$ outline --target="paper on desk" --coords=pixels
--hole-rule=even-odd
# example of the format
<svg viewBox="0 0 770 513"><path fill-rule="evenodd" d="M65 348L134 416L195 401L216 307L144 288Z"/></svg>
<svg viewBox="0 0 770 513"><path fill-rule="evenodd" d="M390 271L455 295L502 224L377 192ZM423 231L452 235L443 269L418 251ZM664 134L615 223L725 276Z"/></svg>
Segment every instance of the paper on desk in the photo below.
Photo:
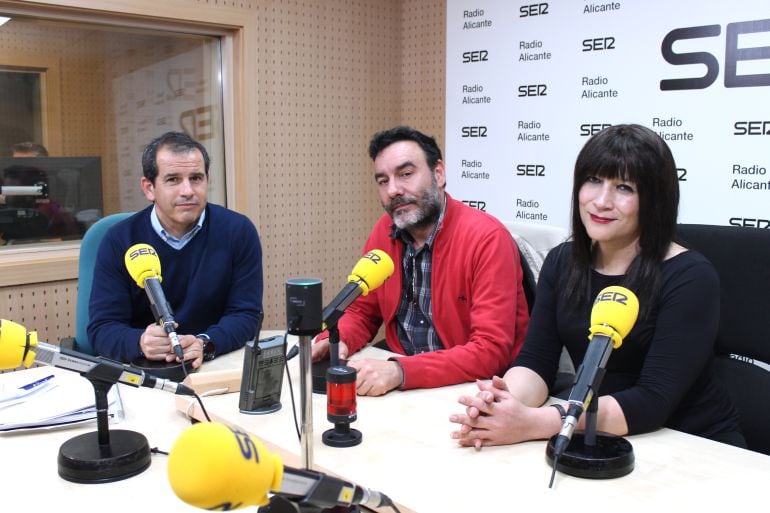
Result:
<svg viewBox="0 0 770 513"><path fill-rule="evenodd" d="M94 390L91 382L76 373L54 367L47 366L0 374L0 394L8 392L49 375L54 375L50 385L44 390L25 397L24 401L0 408L0 433L5 432L32 429L47 429L94 421L96 416ZM110 422L117 422L123 418L123 406L117 386L112 386L108 394L109 414Z"/></svg>

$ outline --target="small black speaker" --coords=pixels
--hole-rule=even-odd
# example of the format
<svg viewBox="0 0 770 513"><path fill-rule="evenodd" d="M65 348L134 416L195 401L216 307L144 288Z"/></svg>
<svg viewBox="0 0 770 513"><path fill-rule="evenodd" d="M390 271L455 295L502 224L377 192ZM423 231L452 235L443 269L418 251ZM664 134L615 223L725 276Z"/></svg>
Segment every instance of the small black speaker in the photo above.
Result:
<svg viewBox="0 0 770 513"><path fill-rule="evenodd" d="M286 302L287 330L289 334L300 336L314 336L321 332L323 324L322 319L322 283L320 279L314 278L293 278L286 281Z"/></svg>
<svg viewBox="0 0 770 513"><path fill-rule="evenodd" d="M244 354L244 362L239 401L239 409L241 413L250 414L264 414L278 411L281 407L280 399L283 379L283 372L286 359L286 348L284 336L280 335L256 341L252 340L246 343Z"/></svg>

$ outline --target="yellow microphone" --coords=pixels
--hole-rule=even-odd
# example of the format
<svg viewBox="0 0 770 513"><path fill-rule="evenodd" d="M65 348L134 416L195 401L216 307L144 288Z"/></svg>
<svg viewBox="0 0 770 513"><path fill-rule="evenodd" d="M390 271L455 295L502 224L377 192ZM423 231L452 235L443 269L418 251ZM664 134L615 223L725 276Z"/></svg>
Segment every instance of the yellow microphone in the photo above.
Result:
<svg viewBox="0 0 770 513"><path fill-rule="evenodd" d="M25 327L17 323L4 319L0 321L0 370L13 369L22 366L28 368L35 362L37 349L39 344L36 331L28 332Z"/></svg>
<svg viewBox="0 0 770 513"><path fill-rule="evenodd" d="M608 336L612 339L614 349L618 349L622 343L622 341L632 329L637 319L639 308L638 298L630 290L619 286L611 286L602 290L595 299L591 314L589 333L589 339L593 339L594 335L601 334Z"/></svg>
<svg viewBox="0 0 770 513"><path fill-rule="evenodd" d="M63 349L58 346L39 341L36 331L28 332L24 326L9 320L0 319L0 370L13 369L22 366L28 369L33 363L52 366L76 372L87 378L91 377L112 383L121 383L136 387L141 386L160 389L181 395L194 395L194 391L183 384L156 377L132 366L101 357L97 357L71 350Z"/></svg>
<svg viewBox="0 0 770 513"><path fill-rule="evenodd" d="M139 287L145 289L152 311L157 323L162 326L169 337L175 355L179 358L180 362L184 360L184 354L175 329L175 322L172 309L165 297L161 284L161 264L155 249L148 244L140 243L132 246L127 250L124 256L125 265L129 274Z"/></svg>
<svg viewBox="0 0 770 513"><path fill-rule="evenodd" d="M348 277L348 283L329 305L325 308L322 314L322 319L325 328L333 327L345 311L356 298L361 295L366 296L370 292L381 286L394 272L394 263L387 253L378 249L373 249L365 254L356 264Z"/></svg>
<svg viewBox="0 0 770 513"><path fill-rule="evenodd" d="M169 482L176 495L185 503L207 510L229 510L252 506L265 506L269 501L268 493L277 494L289 500L324 508L340 506L362 505L373 508L392 504L389 499L381 494L319 472L285 467L279 457L269 452L263 443L249 433L218 423L205 422L196 424L186 429L174 443L169 453L167 466Z"/></svg>
<svg viewBox="0 0 770 513"><path fill-rule="evenodd" d="M394 263L387 253L378 249L373 249L365 254L356 264L348 277L348 282L357 284L362 289L362 295L366 296L371 291L381 286L394 272Z"/></svg>
<svg viewBox="0 0 770 513"><path fill-rule="evenodd" d="M145 288L145 280L148 278L156 278L162 282L161 271L161 263L155 249L148 244L142 243L132 245L125 253L124 259L127 270L132 278L140 288Z"/></svg>
<svg viewBox="0 0 770 513"><path fill-rule="evenodd" d="M567 447L581 415L589 406L603 380L606 364L612 350L619 347L636 322L639 309L638 299L632 291L620 286L610 286L601 290L595 299L591 314L591 325L589 329L589 337L590 341L583 360L577 371L574 383L569 396L567 414L561 430L554 443L555 462Z"/></svg>

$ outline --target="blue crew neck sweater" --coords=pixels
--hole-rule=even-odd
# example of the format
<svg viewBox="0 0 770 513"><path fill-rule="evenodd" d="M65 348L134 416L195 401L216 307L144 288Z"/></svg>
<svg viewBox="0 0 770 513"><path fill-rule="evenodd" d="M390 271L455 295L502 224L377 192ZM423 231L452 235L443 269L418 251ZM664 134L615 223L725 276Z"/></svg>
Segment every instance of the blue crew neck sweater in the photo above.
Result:
<svg viewBox="0 0 770 513"><path fill-rule="evenodd" d="M177 333L181 335L207 333L214 343L216 354L223 354L243 346L256 335L262 316L263 275L260 241L255 227L247 217L217 205L208 204L202 229L182 249L176 250L163 241L152 228L150 220L151 206L112 227L104 237L98 252L89 307L88 338L99 355L118 360L129 361L140 356L139 340L148 325L155 322L146 293L129 275L124 262L125 250L137 243L147 243L155 249L161 262L162 287L178 324Z"/></svg>

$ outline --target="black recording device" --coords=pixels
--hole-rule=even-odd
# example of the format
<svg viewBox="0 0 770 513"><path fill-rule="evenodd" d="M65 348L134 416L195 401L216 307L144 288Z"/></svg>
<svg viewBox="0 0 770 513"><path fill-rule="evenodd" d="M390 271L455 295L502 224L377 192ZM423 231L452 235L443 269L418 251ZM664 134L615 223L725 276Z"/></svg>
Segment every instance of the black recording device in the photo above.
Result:
<svg viewBox="0 0 770 513"><path fill-rule="evenodd" d="M264 339L248 341L245 346L243 372L240 390L239 409L241 413L250 414L265 414L277 411L281 408L280 396L283 383L283 375L286 358L286 346L283 334Z"/></svg>

